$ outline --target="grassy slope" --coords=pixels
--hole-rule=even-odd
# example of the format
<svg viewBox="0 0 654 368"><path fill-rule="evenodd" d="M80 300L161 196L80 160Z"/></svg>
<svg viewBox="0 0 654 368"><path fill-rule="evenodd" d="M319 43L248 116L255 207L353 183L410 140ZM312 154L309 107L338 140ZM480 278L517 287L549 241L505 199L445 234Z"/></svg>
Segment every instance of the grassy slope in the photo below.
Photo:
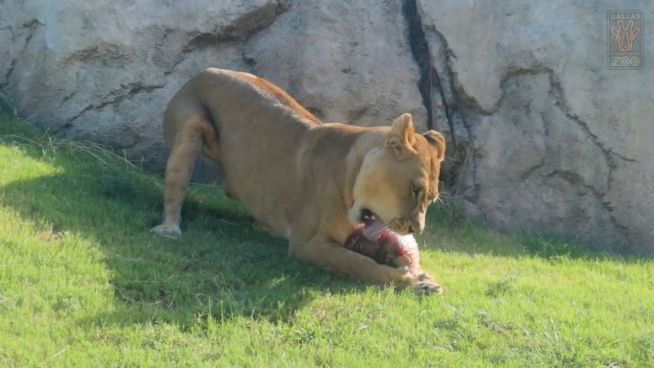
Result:
<svg viewBox="0 0 654 368"><path fill-rule="evenodd" d="M424 268L433 271L447 288L444 296L423 298L344 280L285 257L285 243L253 225L242 208L227 199L217 187L194 186L185 213L185 234L180 242L161 239L146 231L160 219L161 180L131 168L94 145L53 141L6 117L0 117L0 366L314 366L532 366L647 366L654 361L654 265L650 260L627 259L584 252L566 242L502 235L460 220L451 205L431 210L429 231L420 238Z"/></svg>

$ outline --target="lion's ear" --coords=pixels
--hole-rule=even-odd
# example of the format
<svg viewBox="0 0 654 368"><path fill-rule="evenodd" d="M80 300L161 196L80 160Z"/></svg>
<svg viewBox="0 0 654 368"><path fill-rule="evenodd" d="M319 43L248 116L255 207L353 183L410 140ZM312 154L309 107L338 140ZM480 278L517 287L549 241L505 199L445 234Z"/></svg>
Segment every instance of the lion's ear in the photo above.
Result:
<svg viewBox="0 0 654 368"><path fill-rule="evenodd" d="M415 133L415 129L412 120L412 116L408 113L404 113L393 121L390 132L388 134L385 144L386 146L394 151L398 159L403 159L416 152L413 146L415 139L414 135Z"/></svg>
<svg viewBox="0 0 654 368"><path fill-rule="evenodd" d="M423 134L424 138L433 146L434 146L437 151L437 156L438 160L443 160L445 155L446 145L446 140L442 134L434 130L430 130Z"/></svg>

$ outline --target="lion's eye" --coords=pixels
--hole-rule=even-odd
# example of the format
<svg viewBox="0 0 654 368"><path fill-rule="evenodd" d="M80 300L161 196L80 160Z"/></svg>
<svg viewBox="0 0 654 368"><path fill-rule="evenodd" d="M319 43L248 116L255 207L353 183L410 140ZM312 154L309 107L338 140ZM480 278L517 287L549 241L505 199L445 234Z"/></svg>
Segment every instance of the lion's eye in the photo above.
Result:
<svg viewBox="0 0 654 368"><path fill-rule="evenodd" d="M417 198L420 194L422 191L422 187L418 185L414 184L412 184L411 187L411 189L413 197Z"/></svg>

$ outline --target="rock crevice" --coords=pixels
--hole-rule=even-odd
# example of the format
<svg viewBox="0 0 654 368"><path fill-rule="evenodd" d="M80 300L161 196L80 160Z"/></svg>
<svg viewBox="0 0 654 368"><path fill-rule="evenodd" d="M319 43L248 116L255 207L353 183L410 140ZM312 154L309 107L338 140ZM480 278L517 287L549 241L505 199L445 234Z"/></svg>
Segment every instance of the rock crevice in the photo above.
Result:
<svg viewBox="0 0 654 368"><path fill-rule="evenodd" d="M43 25L39 20L35 19L23 24L21 27L24 31L17 35L16 34L12 27L8 26L5 29L9 30L12 35L11 37L13 41L13 39L18 38L25 34L23 44L18 53L18 55L10 60L9 65L5 73L4 82L0 81L0 90L7 86L10 82L12 74L17 64L21 58L23 54L28 47L33 37L39 26Z"/></svg>
<svg viewBox="0 0 654 368"><path fill-rule="evenodd" d="M429 50L429 46L426 40L417 6L416 0L403 0L402 10L408 26L408 39L413 56L420 70L420 79L418 83L418 88L420 92L423 103L427 112L427 129L434 129L433 117L432 94L432 75L433 69L431 63L431 56ZM443 99L448 124L451 128L451 121L449 117L449 109ZM455 141L455 136L452 134L452 140Z"/></svg>
<svg viewBox="0 0 654 368"><path fill-rule="evenodd" d="M149 93L157 89L165 88L165 84L157 85L143 85L139 83L136 83L125 87L123 90L110 94L106 100L101 101L97 104L92 104L85 107L62 125L60 129L54 131L54 133L61 133L61 129L71 129L74 122L82 117L86 112L94 110L100 110L110 105L117 104L128 98L132 98L136 95L142 93ZM64 102L72 97L73 96L66 96Z"/></svg>

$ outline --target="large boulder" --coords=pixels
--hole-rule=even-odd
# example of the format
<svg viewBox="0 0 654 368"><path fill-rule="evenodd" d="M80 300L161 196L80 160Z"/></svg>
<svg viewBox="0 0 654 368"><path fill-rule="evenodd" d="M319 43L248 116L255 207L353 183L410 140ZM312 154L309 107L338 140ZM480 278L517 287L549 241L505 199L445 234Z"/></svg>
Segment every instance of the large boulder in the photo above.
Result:
<svg viewBox="0 0 654 368"><path fill-rule="evenodd" d="M161 122L166 103L185 81L209 66L256 72L285 88L325 120L372 124L386 124L403 112L413 112L419 125L424 127L426 114L417 89L418 72L405 37L406 28L398 1L385 2L376 6L350 6L338 1L301 1L291 4L286 0L224 1L203 0L191 2L153 0L137 1L64 1L29 0L0 2L3 10L0 14L0 54L0 91L9 97L21 115L30 117L39 125L62 136L95 140L126 151L128 155L152 168L161 168L167 154L162 139ZM216 169L204 166L198 172Z"/></svg>
<svg viewBox="0 0 654 368"><path fill-rule="evenodd" d="M525 2L521 0L496 2L452 1L418 1L418 6L435 68L446 82L448 99L462 112L472 149L464 174L462 193L477 204L490 223L501 228L566 234L600 247L617 247L632 246L654 250L654 161L654 126L651 121L654 114L654 68L645 64L641 70L609 70L607 10L636 8L646 15L654 12L654 2L640 1L636 7L632 1L599 1L583 3L564 1ZM652 49L645 47L645 60L652 60Z"/></svg>

